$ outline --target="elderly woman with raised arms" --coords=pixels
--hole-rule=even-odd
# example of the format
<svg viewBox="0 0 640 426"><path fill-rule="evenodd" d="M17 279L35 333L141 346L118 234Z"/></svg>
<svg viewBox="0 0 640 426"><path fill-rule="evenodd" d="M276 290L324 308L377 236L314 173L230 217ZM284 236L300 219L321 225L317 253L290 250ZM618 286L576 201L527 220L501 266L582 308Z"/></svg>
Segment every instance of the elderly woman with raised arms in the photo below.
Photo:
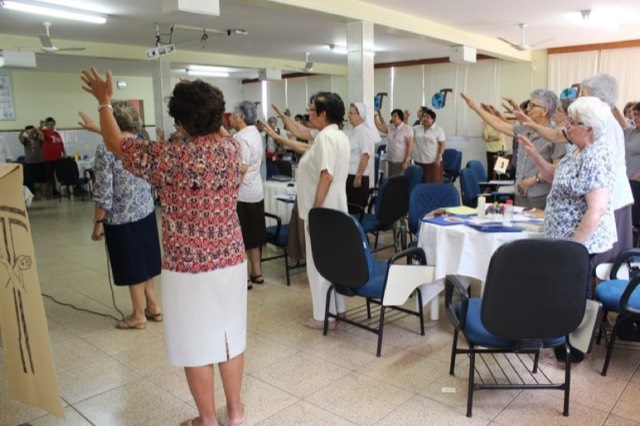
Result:
<svg viewBox="0 0 640 426"><path fill-rule="evenodd" d="M162 296L164 311L164 327L167 357L170 364L184 367L187 381L199 414L196 418L185 421L182 425L218 425L214 397L214 363L218 363L227 403L227 425L240 425L245 423L244 407L240 397L246 344L247 272L246 257L236 207L241 178L241 148L234 139L220 135L225 104L222 91L202 81L180 82L175 87L168 104L169 114L175 119L175 128L186 138L179 142L153 142L123 137L112 113L112 76L108 70L105 79L93 68L82 72L83 89L97 98L102 134L107 148L120 159L128 171L146 180L157 189L163 211L163 235Z"/></svg>

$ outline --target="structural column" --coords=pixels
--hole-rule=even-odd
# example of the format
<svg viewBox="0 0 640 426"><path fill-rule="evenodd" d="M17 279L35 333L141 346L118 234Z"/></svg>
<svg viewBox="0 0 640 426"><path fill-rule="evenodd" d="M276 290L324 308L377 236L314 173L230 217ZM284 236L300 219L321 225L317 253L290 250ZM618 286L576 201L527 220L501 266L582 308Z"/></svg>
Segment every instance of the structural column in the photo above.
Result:
<svg viewBox="0 0 640 426"><path fill-rule="evenodd" d="M368 113L366 119L373 127L374 97L374 27L373 23L361 21L347 23L348 75L347 73L348 93L347 110L349 103L356 102L362 102L366 105ZM374 186L374 158L372 155L369 162L369 167L370 185Z"/></svg>
<svg viewBox="0 0 640 426"><path fill-rule="evenodd" d="M173 130L173 120L168 113L167 104L172 92L171 76L170 61L164 57L157 58L157 65L154 67L152 75L153 79L153 84L155 119L155 124L156 128L164 129L167 139Z"/></svg>

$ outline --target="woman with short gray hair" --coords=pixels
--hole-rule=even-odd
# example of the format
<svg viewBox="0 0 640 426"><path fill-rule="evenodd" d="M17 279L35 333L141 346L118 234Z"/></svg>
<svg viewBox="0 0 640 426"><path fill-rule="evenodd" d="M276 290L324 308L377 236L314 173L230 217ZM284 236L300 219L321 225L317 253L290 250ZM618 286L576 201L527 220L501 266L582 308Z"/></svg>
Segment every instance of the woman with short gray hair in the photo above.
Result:
<svg viewBox="0 0 640 426"><path fill-rule="evenodd" d="M261 246L266 243L266 236L264 210L264 195L260 171L263 158L263 152L262 138L255 125L257 121L257 107L253 102L243 101L235 106L230 118L231 125L237 132L232 136L240 143L242 154L240 170L242 174L242 179L238 197L237 210L248 260L249 272L248 289L252 288L253 284L264 284L261 269Z"/></svg>

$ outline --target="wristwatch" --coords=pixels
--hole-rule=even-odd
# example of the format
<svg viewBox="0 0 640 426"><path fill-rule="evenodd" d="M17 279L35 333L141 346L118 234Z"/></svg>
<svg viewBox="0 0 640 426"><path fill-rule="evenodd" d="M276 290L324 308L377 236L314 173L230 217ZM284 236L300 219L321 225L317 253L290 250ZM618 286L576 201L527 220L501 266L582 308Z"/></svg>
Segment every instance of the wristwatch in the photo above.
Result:
<svg viewBox="0 0 640 426"><path fill-rule="evenodd" d="M538 173L536 173L535 177L535 181L536 183L540 183L541 181Z"/></svg>

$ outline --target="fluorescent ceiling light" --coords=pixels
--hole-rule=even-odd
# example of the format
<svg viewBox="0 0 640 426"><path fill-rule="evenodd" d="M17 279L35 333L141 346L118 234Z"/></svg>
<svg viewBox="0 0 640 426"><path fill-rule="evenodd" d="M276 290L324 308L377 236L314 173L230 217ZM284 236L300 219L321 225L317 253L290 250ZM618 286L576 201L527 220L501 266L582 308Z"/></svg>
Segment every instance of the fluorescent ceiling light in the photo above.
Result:
<svg viewBox="0 0 640 426"><path fill-rule="evenodd" d="M78 10L70 9L57 8L42 6L34 2L21 2L10 0L4 0L4 7L5 9L18 11L51 17L74 20L85 22L100 24L106 23L106 16L94 14Z"/></svg>
<svg viewBox="0 0 640 426"><path fill-rule="evenodd" d="M103 14L109 14L110 11L100 5L90 3L86 1L82 0L37 0L38 2L51 4L68 8L76 9Z"/></svg>
<svg viewBox="0 0 640 426"><path fill-rule="evenodd" d="M225 72L215 71L211 71L192 69L187 68L185 72L189 75L199 76L218 77L229 77L229 73Z"/></svg>
<svg viewBox="0 0 640 426"><path fill-rule="evenodd" d="M196 70L208 72L213 72L228 73L236 71L236 69L227 67L210 66L196 65L188 65L187 68L189 70Z"/></svg>

